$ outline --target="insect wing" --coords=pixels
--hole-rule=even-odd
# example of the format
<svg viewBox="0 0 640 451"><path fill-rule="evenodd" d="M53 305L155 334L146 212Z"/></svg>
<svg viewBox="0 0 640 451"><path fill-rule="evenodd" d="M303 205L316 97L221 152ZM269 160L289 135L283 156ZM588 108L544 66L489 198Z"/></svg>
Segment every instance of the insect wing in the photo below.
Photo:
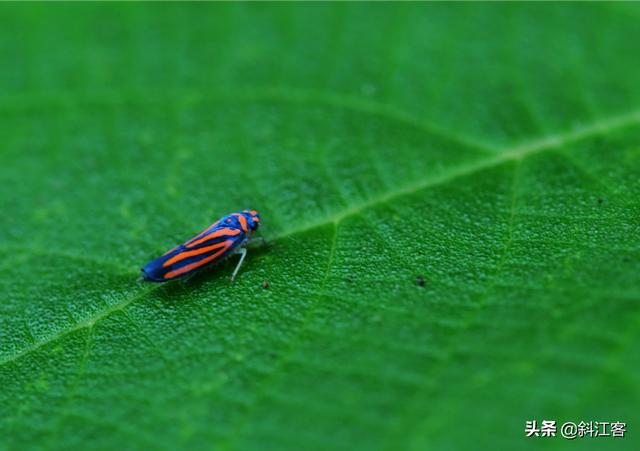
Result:
<svg viewBox="0 0 640 451"><path fill-rule="evenodd" d="M176 247L160 257L148 263L142 270L147 281L164 282L188 275L201 268L216 261L221 261L233 251L245 238L245 234L237 228L220 226L218 222L214 224L192 239Z"/></svg>

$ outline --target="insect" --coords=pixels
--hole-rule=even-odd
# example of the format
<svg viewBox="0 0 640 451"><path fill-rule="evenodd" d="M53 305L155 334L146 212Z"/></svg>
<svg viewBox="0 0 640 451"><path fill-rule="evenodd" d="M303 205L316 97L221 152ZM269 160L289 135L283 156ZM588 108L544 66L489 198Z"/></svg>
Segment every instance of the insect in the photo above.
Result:
<svg viewBox="0 0 640 451"><path fill-rule="evenodd" d="M236 254L242 255L231 277L231 281L234 280L245 258L247 252L246 245L254 241L260 241L264 242L264 238L252 238L251 236L258 228L260 221L259 214L254 210L243 210L242 212L234 213L225 216L191 239L173 248L161 256L151 261L141 268L144 281L163 282L186 277L203 268L220 262L230 256Z"/></svg>

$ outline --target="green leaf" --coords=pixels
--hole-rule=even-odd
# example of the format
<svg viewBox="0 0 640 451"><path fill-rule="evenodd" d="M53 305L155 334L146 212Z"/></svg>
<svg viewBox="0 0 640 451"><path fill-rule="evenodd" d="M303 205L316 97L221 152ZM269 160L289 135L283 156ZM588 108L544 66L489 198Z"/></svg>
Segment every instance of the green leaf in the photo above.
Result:
<svg viewBox="0 0 640 451"><path fill-rule="evenodd" d="M131 4L3 5L0 9L1 222L0 227L0 449L426 450L563 448L574 445L560 437L525 437L526 420L627 422L627 438L577 438L580 449L639 449L635 420L640 402L640 336L640 161L639 6L616 3L603 5L543 4ZM139 267L225 214L245 208L259 209L270 247L251 249L235 284L228 283L234 260L181 284L145 285L138 281Z"/></svg>

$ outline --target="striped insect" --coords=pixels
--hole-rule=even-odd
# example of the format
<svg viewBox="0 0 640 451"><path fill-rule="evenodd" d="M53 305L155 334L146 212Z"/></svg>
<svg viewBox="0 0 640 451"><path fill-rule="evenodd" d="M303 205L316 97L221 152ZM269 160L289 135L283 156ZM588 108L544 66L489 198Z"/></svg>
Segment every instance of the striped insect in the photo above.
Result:
<svg viewBox="0 0 640 451"><path fill-rule="evenodd" d="M144 280L154 282L164 282L189 276L195 272L220 262L230 256L236 254L242 255L231 277L231 281L234 280L245 258L247 251L245 246L256 240L264 242L264 238L252 238L251 236L258 228L260 221L259 214L254 210L243 210L242 212L234 213L225 216L191 239L175 247L159 257L151 261L141 268Z"/></svg>

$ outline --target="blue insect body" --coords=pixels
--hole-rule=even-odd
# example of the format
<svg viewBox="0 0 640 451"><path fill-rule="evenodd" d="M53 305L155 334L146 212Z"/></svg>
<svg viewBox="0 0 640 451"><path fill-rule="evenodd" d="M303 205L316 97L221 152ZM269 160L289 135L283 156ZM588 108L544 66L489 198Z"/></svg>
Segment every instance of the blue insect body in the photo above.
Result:
<svg viewBox="0 0 640 451"><path fill-rule="evenodd" d="M151 261L141 268L144 280L155 282L164 282L188 276L201 269L219 262L232 255L239 253L241 257L230 279L233 281L246 255L245 245L252 241L251 235L258 228L260 221L259 214L254 210L244 210L241 212L229 214L213 224L195 237L175 247L159 257Z"/></svg>

